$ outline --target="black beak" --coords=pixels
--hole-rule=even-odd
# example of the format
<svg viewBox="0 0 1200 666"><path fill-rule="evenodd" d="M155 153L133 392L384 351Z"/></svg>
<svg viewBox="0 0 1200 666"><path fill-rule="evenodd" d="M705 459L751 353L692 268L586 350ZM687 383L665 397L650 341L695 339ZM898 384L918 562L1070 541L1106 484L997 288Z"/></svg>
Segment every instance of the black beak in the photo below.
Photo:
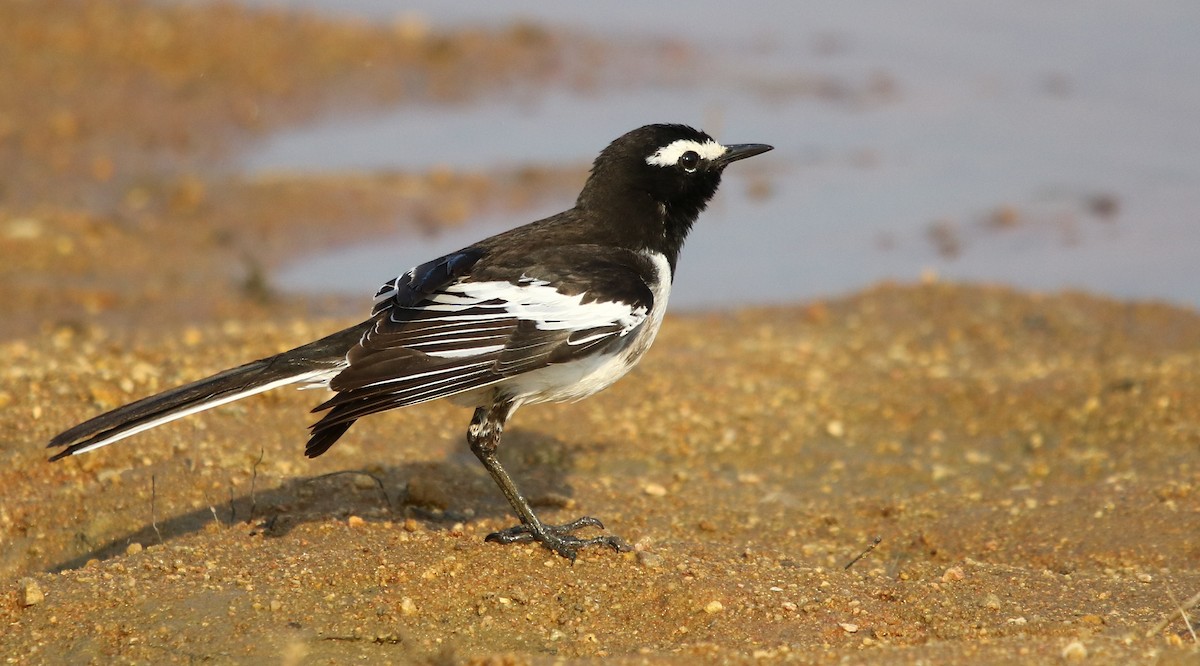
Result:
<svg viewBox="0 0 1200 666"><path fill-rule="evenodd" d="M717 162L723 165L736 161L755 156L764 153L773 149L773 146L762 144L735 144L726 146L726 152L716 159Z"/></svg>

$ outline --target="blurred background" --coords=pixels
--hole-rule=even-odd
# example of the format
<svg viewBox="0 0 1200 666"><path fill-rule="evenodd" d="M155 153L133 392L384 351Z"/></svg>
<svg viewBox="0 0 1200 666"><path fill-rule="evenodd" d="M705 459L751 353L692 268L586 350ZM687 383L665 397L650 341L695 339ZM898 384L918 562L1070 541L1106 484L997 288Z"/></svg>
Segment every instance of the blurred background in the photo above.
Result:
<svg viewBox="0 0 1200 666"><path fill-rule="evenodd" d="M0 252L10 260L0 274L22 319L2 328L9 334L108 317L127 324L143 309L161 321L238 315L248 308L299 307L337 316L360 314L377 284L430 257L570 205L591 159L610 139L647 122L683 122L704 128L722 141L773 143L775 152L736 168L690 238L672 298L675 308L698 310L799 302L845 294L880 281L946 280L997 283L1041 291L1079 289L1125 299L1153 299L1194 307L1200 302L1194 266L1200 242L1200 52L1200 5L1184 0L1140 4L1113 2L759 2L748 8L722 2L566 4L360 0L96 2L6 2L0 22L6 85L0 85ZM218 294L233 284L233 302Z"/></svg>
<svg viewBox="0 0 1200 666"><path fill-rule="evenodd" d="M644 122L678 121L704 127L726 142L772 142L777 152L746 170L731 170L730 182L689 243L672 302L690 309L798 300L855 290L882 279L913 281L923 274L954 280L991 281L1040 290L1080 288L1124 298L1158 298L1195 306L1200 298L1194 267L1200 248L1200 104L1199 6L1194 3L936 2L756 3L750 8L715 1L676 6L640 2L608 3L597 9L539 3L410 3L410 10L438 25L496 25L525 20L639 48L675 42L686 55L686 72L634 70L631 80L605 81L587 89L525 91L463 108L406 110L350 121L338 119L272 137L246 158L250 169L354 167L492 166L524 158L544 162L588 159L607 139ZM394 249L375 246L335 254L285 273L285 282L307 289L328 283L346 265L386 272ZM394 2L315 0L305 6L377 20L393 19ZM477 235L473 228L440 246L450 250ZM522 222L520 216L494 221L496 229ZM548 213L570 202L565 197L539 210Z"/></svg>

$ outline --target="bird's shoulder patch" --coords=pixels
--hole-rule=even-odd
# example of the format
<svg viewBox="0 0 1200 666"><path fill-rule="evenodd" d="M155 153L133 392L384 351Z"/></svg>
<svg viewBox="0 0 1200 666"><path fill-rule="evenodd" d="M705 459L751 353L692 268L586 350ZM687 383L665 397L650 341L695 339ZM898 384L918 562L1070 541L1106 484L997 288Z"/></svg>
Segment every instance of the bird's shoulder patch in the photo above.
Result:
<svg viewBox="0 0 1200 666"><path fill-rule="evenodd" d="M473 247L449 254L419 265L400 276L383 284L375 294L372 316L393 306L409 307L416 305L444 287L468 273L472 268L485 254L483 250Z"/></svg>

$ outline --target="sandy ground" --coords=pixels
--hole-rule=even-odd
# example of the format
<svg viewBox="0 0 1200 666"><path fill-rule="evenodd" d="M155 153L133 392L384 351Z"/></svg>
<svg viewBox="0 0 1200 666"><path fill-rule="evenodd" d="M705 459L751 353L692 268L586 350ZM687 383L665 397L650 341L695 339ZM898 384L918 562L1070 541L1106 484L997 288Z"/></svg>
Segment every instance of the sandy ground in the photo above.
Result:
<svg viewBox="0 0 1200 666"><path fill-rule="evenodd" d="M577 185L581 173L407 174L243 180L206 171L196 150L111 152L111 171L91 152L121 132L73 81L110 68L189 128L189 117L236 127L233 99L254 99L264 129L294 121L324 104L317 90L362 54L338 58L337 35L406 71L405 81L436 80L428 63L395 42L518 43L505 76L538 84L565 45L530 28L501 34L433 35L212 9L163 10L132 3L5 4L0 46L25 50L9 78L48 76L39 66L52 61L66 84L51 101L0 99L0 148L34 165L6 181L33 185L4 191L0 213L0 295L5 303L0 378L0 656L12 662L435 663L794 661L813 663L1195 663L1200 654L1182 612L1200 591L1200 315L1185 310L1071 294L1048 296L961 285L883 286L842 300L728 314L669 316L653 352L626 380L582 404L527 408L511 424L502 457L544 515L556 521L593 514L636 547L634 552L584 551L574 565L535 546L487 545L482 536L512 523L507 505L463 443L467 411L438 403L366 419L326 455L310 462L301 455L315 393L290 391L254 398L58 464L46 464L45 440L84 417L183 381L304 342L349 322L337 305L275 294L259 272L318 243L386 228L398 216L424 227L460 222L489 207L515 207ZM191 48L162 34L202 36L232 21L251 36L271 34L281 54L313 38L330 45L296 66L294 85L273 85L270 58L257 68L225 66L246 55ZM129 52L162 48L161 68L200 66L239 73L180 92ZM54 98L80 121L42 125ZM166 164L166 178L146 179L149 164ZM395 93L422 99L437 92L418 87ZM52 183L69 197L38 194Z"/></svg>
<svg viewBox="0 0 1200 666"><path fill-rule="evenodd" d="M765 657L806 661L1045 661L1076 653L1098 663L1188 662L1198 655L1177 605L1200 590L1200 504L1196 500L1200 319L1195 313L1074 296L1043 298L999 290L936 285L918 288L881 288L844 301L723 316L670 318L652 355L620 386L581 404L527 409L516 419L503 456L547 515L563 519L594 513L638 548L634 554L587 550L573 566L537 547L486 545L481 536L510 522L507 506L462 443L466 411L437 404L366 420L330 453L311 463L300 456L312 393L288 392L246 402L59 465L44 464L41 445L55 430L95 411L190 377L312 337L319 328L229 322L216 329L163 330L133 348L99 330L8 343L3 398L4 569L12 582L0 613L7 626L0 652L36 659L248 660L292 654L316 662L357 656L391 661L618 656L633 659ZM880 545L847 570L846 565L878 536Z"/></svg>

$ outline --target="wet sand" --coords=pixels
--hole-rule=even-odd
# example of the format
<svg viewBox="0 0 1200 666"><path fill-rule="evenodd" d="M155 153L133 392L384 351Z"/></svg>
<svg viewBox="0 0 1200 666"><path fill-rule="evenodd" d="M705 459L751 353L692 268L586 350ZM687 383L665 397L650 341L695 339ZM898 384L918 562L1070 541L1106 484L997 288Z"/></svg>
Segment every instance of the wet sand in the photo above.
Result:
<svg viewBox="0 0 1200 666"><path fill-rule="evenodd" d="M554 521L592 514L635 546L634 552L584 551L574 565L537 547L486 544L482 537L513 522L504 500L464 445L467 410L437 403L366 419L324 457L308 461L301 453L317 392L284 391L253 398L57 464L46 464L44 442L56 432L99 411L334 330L358 307L275 293L263 272L330 239L359 239L404 219L420 229L462 223L480 211L523 204L577 187L581 174L528 169L505 174L382 174L245 179L187 166L196 150L165 159L169 177L147 181L143 152L112 153L117 169L106 180L85 148L118 131L88 119L94 133L61 136L68 169L36 140L40 115L8 100L3 146L46 168L20 176L73 194L63 199L30 189L6 193L0 213L0 295L5 301L0 389L0 654L16 663L137 662L462 663L773 661L876 663L1193 663L1199 652L1179 609L1200 592L1200 400L1200 316L1189 310L1074 294L1040 295L963 284L885 285L838 300L721 314L670 316L646 361L615 387L580 404L528 407L511 424L502 457L543 514ZM233 12L253 35L395 40L371 28L314 22L306 28L232 10L164 10L120 3L121 18L174 28L229 24L203 12ZM258 80L213 83L213 101L243 89L267 109L293 98ZM9 17L5 44L40 44L30 22ZM174 107L176 123L209 116L216 102ZM301 78L314 113L327 98L311 91L328 79ZM296 77L348 66L316 57ZM66 4L45 4L45 24L68 20ZM83 26L97 31L112 23L96 6ZM542 69L513 66L511 76L537 82ZM295 118L268 114L268 128ZM551 55L563 45L538 38Z"/></svg>

